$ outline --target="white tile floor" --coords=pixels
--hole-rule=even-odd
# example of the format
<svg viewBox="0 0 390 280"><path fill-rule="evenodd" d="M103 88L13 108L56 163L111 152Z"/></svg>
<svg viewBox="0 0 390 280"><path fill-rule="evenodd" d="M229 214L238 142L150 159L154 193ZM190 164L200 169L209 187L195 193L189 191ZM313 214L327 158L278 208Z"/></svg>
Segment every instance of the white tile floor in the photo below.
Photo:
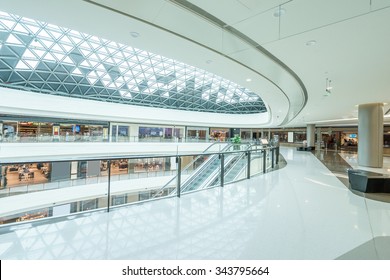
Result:
<svg viewBox="0 0 390 280"><path fill-rule="evenodd" d="M384 254L375 247L379 242L372 242L374 237L390 236L390 204L382 202L368 200L352 193L309 152L299 152L291 148L282 148L281 151L288 163L285 168L220 188L212 189L185 195L180 198L161 199L153 202L124 207L109 213L99 213L66 221L16 230L0 235L0 259L7 259L334 259L366 243L368 244L358 258L390 258L390 254ZM384 238L381 247L389 247L389 238Z"/></svg>
<svg viewBox="0 0 390 280"><path fill-rule="evenodd" d="M361 169L374 172L385 174L390 174L390 157L383 157L383 167L381 168L374 168L366 167L358 165L358 157L357 153L352 153L342 152L338 154L350 165L355 169Z"/></svg>

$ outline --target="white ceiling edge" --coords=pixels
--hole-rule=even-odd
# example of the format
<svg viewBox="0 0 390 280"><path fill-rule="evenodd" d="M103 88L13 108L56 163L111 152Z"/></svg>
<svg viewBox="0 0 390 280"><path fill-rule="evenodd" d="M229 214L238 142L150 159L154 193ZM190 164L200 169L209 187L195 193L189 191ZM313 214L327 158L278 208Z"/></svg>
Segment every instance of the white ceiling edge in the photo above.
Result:
<svg viewBox="0 0 390 280"><path fill-rule="evenodd" d="M128 123L151 124L173 125L215 127L259 128L258 123L269 123L269 114L265 113L240 115L210 113L147 107L105 102L45 94L5 88L0 88L1 101L0 106L0 113L5 114L38 117L44 117L65 118L79 120L91 120L115 122Z"/></svg>
<svg viewBox="0 0 390 280"><path fill-rule="evenodd" d="M289 97L289 93L300 94L302 90L297 82L293 90L290 85L294 86L289 73L279 66L269 67L259 64L250 68L246 66L249 58L243 59L236 53L229 54L234 60L230 59L222 50L226 44L218 50L208 46L202 46L170 32L164 32L159 28L90 4L80 0L57 1L41 0L34 1L22 0L7 1L0 0L1 10L55 24L129 45L181 61L211 72L233 81L240 85L248 88L261 96L271 116L266 121L246 115L246 121L243 116L238 115L239 122L246 127L257 125L259 127L275 127L281 125L286 119L292 119L291 110L297 110L297 106L290 103L298 99ZM239 49L253 50L253 47L249 47L244 42L240 42ZM138 39L130 36L130 31L138 31L141 35ZM270 70L267 76L260 75L263 67ZM221 36L225 38L231 35L221 31ZM213 38L217 43L222 38ZM179 119L171 119L170 122L177 122ZM246 82L249 77L252 81L250 83ZM202 24L211 24L203 20ZM256 52L258 56L262 56L261 52ZM211 59L212 63L206 63ZM272 64L270 59L268 66ZM183 10L185 14L189 12ZM196 20L200 19L196 15ZM257 120L255 124L253 119Z"/></svg>

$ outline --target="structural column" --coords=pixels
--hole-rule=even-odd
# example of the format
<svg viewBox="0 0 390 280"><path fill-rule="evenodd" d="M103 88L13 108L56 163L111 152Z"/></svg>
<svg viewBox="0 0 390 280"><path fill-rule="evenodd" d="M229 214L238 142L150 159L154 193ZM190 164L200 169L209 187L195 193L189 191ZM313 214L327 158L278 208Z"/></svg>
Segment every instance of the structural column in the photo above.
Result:
<svg viewBox="0 0 390 280"><path fill-rule="evenodd" d="M316 148L318 151L321 150L322 136L321 128L317 128L317 146Z"/></svg>
<svg viewBox="0 0 390 280"><path fill-rule="evenodd" d="M381 168L383 164L383 104L382 103L375 103L371 104L365 104L359 105L358 112L358 164L362 166L372 167L377 168Z"/></svg>
<svg viewBox="0 0 390 280"><path fill-rule="evenodd" d="M315 147L315 124L308 124L307 127L307 133L306 131L307 139L307 147Z"/></svg>

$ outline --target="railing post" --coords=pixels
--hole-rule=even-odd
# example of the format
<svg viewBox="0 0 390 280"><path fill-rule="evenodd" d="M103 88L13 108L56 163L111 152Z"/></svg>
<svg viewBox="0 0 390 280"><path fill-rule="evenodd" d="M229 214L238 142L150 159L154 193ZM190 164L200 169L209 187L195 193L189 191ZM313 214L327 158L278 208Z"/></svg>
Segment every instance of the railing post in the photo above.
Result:
<svg viewBox="0 0 390 280"><path fill-rule="evenodd" d="M220 154L221 166L221 171L220 176L221 174L220 180L220 184L221 182L220 186L223 187L224 187L224 172L225 174L224 165L224 154Z"/></svg>
<svg viewBox="0 0 390 280"><path fill-rule="evenodd" d="M251 152L249 151L247 151L247 161L248 159L247 164L247 179L250 179L250 175L251 169L250 170L251 158Z"/></svg>
<svg viewBox="0 0 390 280"><path fill-rule="evenodd" d="M263 173L266 173L266 149L264 149L263 152Z"/></svg>
<svg viewBox="0 0 390 280"><path fill-rule="evenodd" d="M278 164L279 162L279 158L280 148L278 145L276 148L276 159L275 163Z"/></svg>
<svg viewBox="0 0 390 280"><path fill-rule="evenodd" d="M181 191L181 157L177 156L176 158L177 168L177 197L179 197L180 199Z"/></svg>
<svg viewBox="0 0 390 280"><path fill-rule="evenodd" d="M271 167L274 168L274 164L275 154L275 148L271 148Z"/></svg>
<svg viewBox="0 0 390 280"><path fill-rule="evenodd" d="M111 211L110 210L110 189L111 185L110 187L111 179L111 160L109 160L107 161L108 167L108 187L107 204L107 212Z"/></svg>

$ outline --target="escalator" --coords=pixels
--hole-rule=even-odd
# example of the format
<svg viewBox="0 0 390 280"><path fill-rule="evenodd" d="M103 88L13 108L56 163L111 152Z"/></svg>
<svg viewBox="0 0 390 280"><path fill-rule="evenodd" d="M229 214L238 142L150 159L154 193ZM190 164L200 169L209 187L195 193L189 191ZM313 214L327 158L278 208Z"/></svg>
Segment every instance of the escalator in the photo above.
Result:
<svg viewBox="0 0 390 280"><path fill-rule="evenodd" d="M220 169L221 165L219 155L212 155L202 166L185 181L183 183L180 190L184 193L185 192L202 189L212 186L216 185L216 180L218 180L220 173ZM232 162L236 160L237 156L238 155L230 154L225 157L224 167L229 166ZM230 145L221 151L226 152L232 151L233 145Z"/></svg>
<svg viewBox="0 0 390 280"><path fill-rule="evenodd" d="M226 150L231 144L225 144L217 142L212 144L204 150L201 154L196 157L189 163L184 167L181 170L181 174L186 174L190 173L193 168L197 169L191 174L198 172L198 170L203 168L205 164L205 163L209 162L209 159L216 155L213 155L209 158L207 158L207 153L211 151L215 146L219 146L219 151L222 151ZM154 198L164 196L168 194L169 195L176 193L176 189L172 191L168 191L172 189L172 187L177 179L178 175L176 175L170 180L153 196ZM225 147L221 150L221 145Z"/></svg>
<svg viewBox="0 0 390 280"><path fill-rule="evenodd" d="M209 160L205 162L201 168L200 168L194 173L182 184L181 189L183 193L185 192L203 189L213 186L217 186L220 185L220 170L221 164L220 160L219 155L213 155ZM231 153L226 153L224 158L225 182L231 182L243 172L247 164L247 158L244 152L252 146L247 144L243 144L239 146L239 150L235 154L234 152L238 145L229 144L222 152L233 152Z"/></svg>
<svg viewBox="0 0 390 280"><path fill-rule="evenodd" d="M220 155L218 154L213 154L208 157L205 155L200 155L190 162L187 166L182 169L182 174L191 166L198 165L197 169L193 172L182 182L180 188L182 193L198 190L220 185L221 164ZM250 150L253 146L249 144L241 144L238 151L237 149L237 145L227 144L220 152L224 153L224 183L232 182L244 178L247 167L248 161L245 151ZM172 183L177 180L177 176L175 176L158 192L157 196L170 186L172 187ZM175 195L177 191L176 188L170 192L169 195ZM260 155L253 155L251 161L262 156ZM204 153L208 151L210 147L204 151Z"/></svg>

